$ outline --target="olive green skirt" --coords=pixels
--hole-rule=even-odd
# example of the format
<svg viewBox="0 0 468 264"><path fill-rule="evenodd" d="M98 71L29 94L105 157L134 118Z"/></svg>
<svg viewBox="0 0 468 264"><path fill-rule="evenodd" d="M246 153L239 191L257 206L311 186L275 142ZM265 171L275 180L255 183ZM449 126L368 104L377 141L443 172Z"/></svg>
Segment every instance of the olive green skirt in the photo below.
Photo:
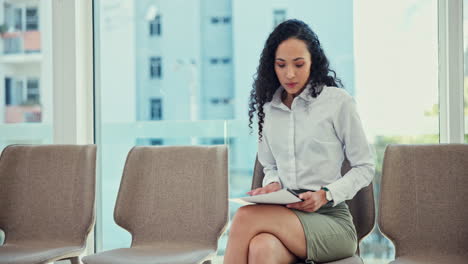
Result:
<svg viewBox="0 0 468 264"><path fill-rule="evenodd" d="M306 263L323 262L328 262L349 257L355 254L357 247L357 236L352 216L346 203L344 202L333 207L327 204L315 212L306 212L292 209L299 219L303 227L306 239L307 247L307 258Z"/></svg>

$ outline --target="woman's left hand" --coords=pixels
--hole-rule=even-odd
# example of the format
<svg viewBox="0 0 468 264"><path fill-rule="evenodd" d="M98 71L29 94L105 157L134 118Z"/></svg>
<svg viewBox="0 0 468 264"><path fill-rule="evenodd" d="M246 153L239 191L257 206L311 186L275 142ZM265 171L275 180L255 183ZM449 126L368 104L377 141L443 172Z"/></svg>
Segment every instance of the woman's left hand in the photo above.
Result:
<svg viewBox="0 0 468 264"><path fill-rule="evenodd" d="M303 199L305 201L299 202L298 202L286 205L287 208L295 209L308 212L314 212L327 203L329 202L326 198L326 194L324 190L320 190L315 192L310 192L310 191L299 194L299 198Z"/></svg>

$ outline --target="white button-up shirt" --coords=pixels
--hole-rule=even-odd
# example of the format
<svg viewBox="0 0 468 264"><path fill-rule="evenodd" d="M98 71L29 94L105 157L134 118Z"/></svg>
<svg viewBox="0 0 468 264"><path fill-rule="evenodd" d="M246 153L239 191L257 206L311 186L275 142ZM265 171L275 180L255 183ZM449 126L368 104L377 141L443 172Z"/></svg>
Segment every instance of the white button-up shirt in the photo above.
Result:
<svg viewBox="0 0 468 264"><path fill-rule="evenodd" d="M263 186L273 182L279 182L283 188L319 190L324 186L329 189L334 201L334 206L346 200L352 199L360 189L370 184L374 176L374 158L370 147L368 143L353 99L344 89L324 86L320 95L314 98L309 95L310 86L305 88L293 101L290 109L282 103L281 94L284 88L280 87L273 96L272 101L264 104L264 117L263 136L258 145L258 160L264 167L265 176L263 182ZM341 177L341 169L345 154L352 168L349 172Z"/></svg>

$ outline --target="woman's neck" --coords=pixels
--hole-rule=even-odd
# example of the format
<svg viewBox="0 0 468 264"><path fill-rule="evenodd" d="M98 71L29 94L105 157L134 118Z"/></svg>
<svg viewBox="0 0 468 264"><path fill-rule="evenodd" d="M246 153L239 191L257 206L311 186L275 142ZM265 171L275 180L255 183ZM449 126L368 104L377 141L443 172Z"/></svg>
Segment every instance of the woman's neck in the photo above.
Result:
<svg viewBox="0 0 468 264"><path fill-rule="evenodd" d="M283 90L281 98L282 98L283 105L284 103L290 110L291 108L291 106L294 99L298 94L290 94Z"/></svg>
<svg viewBox="0 0 468 264"><path fill-rule="evenodd" d="M283 90L281 96L282 102L289 108L291 108L292 103L295 97L296 97L301 93L302 93L305 87L301 89L301 90L294 94L287 93L286 90Z"/></svg>

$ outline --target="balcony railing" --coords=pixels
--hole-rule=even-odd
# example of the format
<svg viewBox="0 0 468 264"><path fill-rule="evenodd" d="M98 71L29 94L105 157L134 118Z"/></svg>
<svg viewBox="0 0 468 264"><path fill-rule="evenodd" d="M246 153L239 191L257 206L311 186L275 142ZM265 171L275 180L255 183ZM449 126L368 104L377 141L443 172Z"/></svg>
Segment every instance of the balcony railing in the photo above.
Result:
<svg viewBox="0 0 468 264"><path fill-rule="evenodd" d="M40 105L31 105L29 106L6 106L5 113L5 123L34 123L41 122L41 117L42 113Z"/></svg>
<svg viewBox="0 0 468 264"><path fill-rule="evenodd" d="M7 32L2 34L1 36L3 40L3 54L16 54L29 53L40 52L41 48L41 33L38 31L18 31L16 32Z"/></svg>

